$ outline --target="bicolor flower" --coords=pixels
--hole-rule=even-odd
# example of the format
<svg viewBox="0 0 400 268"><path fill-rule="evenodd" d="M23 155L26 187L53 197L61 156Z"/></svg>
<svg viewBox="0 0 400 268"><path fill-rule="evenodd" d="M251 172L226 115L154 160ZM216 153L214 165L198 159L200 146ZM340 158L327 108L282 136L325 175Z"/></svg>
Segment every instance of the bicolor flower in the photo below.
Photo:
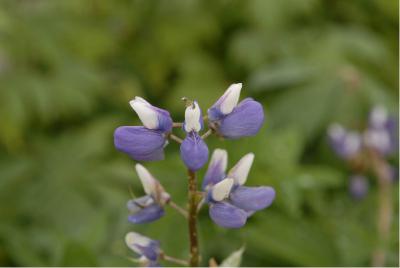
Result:
<svg viewBox="0 0 400 268"><path fill-rule="evenodd" d="M168 111L153 106L142 98L138 97L129 102L131 106L138 115L144 126L123 126L116 129L114 133L114 144L117 149L127 154L136 161L155 161L164 159L164 148L167 144L167 135L171 132L173 123Z"/></svg>
<svg viewBox="0 0 400 268"><path fill-rule="evenodd" d="M396 151L398 147L398 142L397 123L395 119L388 116L386 109L382 107L378 106L373 109L370 114L369 119L369 123L368 128L365 132L363 138L366 146L373 149L382 155L388 155Z"/></svg>
<svg viewBox="0 0 400 268"><path fill-rule="evenodd" d="M183 126L183 128L187 134L185 138L180 147L180 151L181 157L184 163L189 170L195 171L201 168L205 165L208 160L208 153L209 155L208 147L199 134L199 133L203 127L203 121L201 109L196 101L195 101L186 108L185 113L185 120Z"/></svg>
<svg viewBox="0 0 400 268"><path fill-rule="evenodd" d="M207 192L206 202L209 202L209 214L212 220L217 224L226 228L239 228L245 225L247 218L257 211L265 208L271 205L275 197L275 190L271 187L266 186L252 187L244 186L254 159L254 154L250 153L246 155L225 175L227 153L223 150L217 149L214 153L207 172L203 186Z"/></svg>
<svg viewBox="0 0 400 268"><path fill-rule="evenodd" d="M139 255L138 262L144 267L160 267L160 264L158 262L161 251L160 246L160 242L156 240L153 240L149 238L135 232L129 232L125 237L125 241L127 246L134 252Z"/></svg>
<svg viewBox="0 0 400 268"><path fill-rule="evenodd" d="M361 199L367 194L369 186L368 181L366 177L362 175L354 175L350 177L349 186L349 190L352 197L356 199Z"/></svg>
<svg viewBox="0 0 400 268"><path fill-rule="evenodd" d="M164 205L170 200L170 196L164 189L157 179L155 179L146 168L139 164L136 164L136 170L139 177L144 188L145 196L134 199L128 201L127 207L130 212L130 216L128 218L129 221L136 224L152 222L160 218L164 215Z"/></svg>
<svg viewBox="0 0 400 268"><path fill-rule="evenodd" d="M208 116L211 128L215 130L218 135L230 139L235 139L243 137L256 135L264 123L264 112L261 104L251 98L247 98L238 103L242 86L241 82L236 84L232 84L226 91L210 109L208 109Z"/></svg>
<svg viewBox="0 0 400 268"><path fill-rule="evenodd" d="M360 151L362 147L362 141L360 135L356 132L349 132L342 127L342 126L338 124L334 124L329 127L328 132L328 136L330 144L335 153L339 156L345 159L350 159L357 155Z"/></svg>

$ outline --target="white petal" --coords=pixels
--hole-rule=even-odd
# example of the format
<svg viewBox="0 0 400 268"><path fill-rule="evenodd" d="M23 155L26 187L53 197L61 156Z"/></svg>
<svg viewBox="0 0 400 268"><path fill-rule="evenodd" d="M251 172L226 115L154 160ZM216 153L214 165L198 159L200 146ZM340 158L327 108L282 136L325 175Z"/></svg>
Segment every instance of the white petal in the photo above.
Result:
<svg viewBox="0 0 400 268"><path fill-rule="evenodd" d="M210 165L219 164L219 163L221 164L221 168L224 172L226 171L228 158L227 151L222 149L215 149L213 153L211 158Z"/></svg>
<svg viewBox="0 0 400 268"><path fill-rule="evenodd" d="M135 111L138 115L141 121L146 128L151 129L156 129L158 126L158 115L157 113L152 106L152 105L142 98L140 97L135 97L135 99L134 99L129 102L131 106Z"/></svg>
<svg viewBox="0 0 400 268"><path fill-rule="evenodd" d="M254 155L253 153L249 153L240 159L238 163L229 171L228 176L229 177L234 179L237 184L242 185L245 183L254 159Z"/></svg>
<svg viewBox="0 0 400 268"><path fill-rule="evenodd" d="M346 136L345 143L344 147L347 148L348 152L351 154L352 154L356 153L359 149L361 145L361 138L359 134L355 132L348 132L350 133Z"/></svg>
<svg viewBox="0 0 400 268"><path fill-rule="evenodd" d="M220 109L223 114L227 114L231 113L233 109L237 106L239 99L242 86L242 83L238 83L236 84L232 84L226 91L222 97L222 102L220 105Z"/></svg>
<svg viewBox="0 0 400 268"><path fill-rule="evenodd" d="M328 134L331 138L335 140L335 139L339 139L343 137L346 133L344 128L339 124L335 123L330 126L328 130Z"/></svg>
<svg viewBox="0 0 400 268"><path fill-rule="evenodd" d="M227 198L228 197L234 182L234 180L230 178L226 178L213 186L211 196L212 194L212 199L216 201L221 201Z"/></svg>
<svg viewBox="0 0 400 268"><path fill-rule="evenodd" d="M387 112L385 108L381 106L378 106L374 108L371 113L371 123L376 127L384 127L384 126L387 121L388 116Z"/></svg>
<svg viewBox="0 0 400 268"><path fill-rule="evenodd" d="M384 131L374 130L370 130L372 131L367 131L364 135L364 140L366 145L377 149L385 149L390 147L390 137L388 132Z"/></svg>
<svg viewBox="0 0 400 268"><path fill-rule="evenodd" d="M185 113L185 131L187 132L196 131L194 132L199 132L201 129L200 119L201 115L201 111L199 106L197 102L192 103L194 104L186 108Z"/></svg>
<svg viewBox="0 0 400 268"><path fill-rule="evenodd" d="M150 195L151 194L155 194L156 192L157 186L157 182L154 178L146 168L140 164L136 164L136 170L139 177L142 183L145 193Z"/></svg>
<svg viewBox="0 0 400 268"><path fill-rule="evenodd" d="M137 253L140 254L141 254L141 250L135 245L138 245L142 247L144 247L148 246L151 242L151 240L150 239L135 232L129 232L125 237L125 241L127 246Z"/></svg>

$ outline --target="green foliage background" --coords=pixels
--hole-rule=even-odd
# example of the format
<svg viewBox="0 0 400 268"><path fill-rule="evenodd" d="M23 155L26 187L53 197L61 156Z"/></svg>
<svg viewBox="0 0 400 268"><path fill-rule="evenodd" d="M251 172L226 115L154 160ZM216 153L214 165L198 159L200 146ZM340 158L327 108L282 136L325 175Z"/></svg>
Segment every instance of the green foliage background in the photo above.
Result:
<svg viewBox="0 0 400 268"><path fill-rule="evenodd" d="M230 83L243 81L243 97L252 96L264 103L267 123L258 136L233 142L210 139L210 149L221 147L229 150L230 166L249 150L257 154L248 185L273 185L277 191L277 198L272 207L253 216L243 230L225 230L211 223L206 209L201 212L200 228L203 265L211 256L219 261L246 243L243 266L368 266L377 240L375 221L377 202L375 177L370 176L370 192L366 199L356 202L349 197L347 190L349 171L344 163L335 157L327 145L325 136L327 125L336 120L351 128L363 129L369 111L374 104L383 104L394 114L398 114L398 0L356 0L352 1L284 0L219 1L169 0L160 1L0 0L0 265L16 266L129 266L131 253L124 244L124 233L134 230L159 240L168 254L183 258L189 254L185 223L176 212L168 208L167 216L155 223L144 226L135 226L127 222L126 202L130 197L130 187L136 195L142 195L142 190L134 170L134 162L113 148L113 130L120 125L141 124L127 102L135 96L143 96L155 105L169 109L176 120L181 120L184 109L179 97L196 98L205 110L220 96ZM172 194L177 203L184 204L187 181L176 143L166 148L167 160L146 165ZM395 212L387 263L398 267L398 183L393 186ZM391 160L395 165L398 160L396 155Z"/></svg>

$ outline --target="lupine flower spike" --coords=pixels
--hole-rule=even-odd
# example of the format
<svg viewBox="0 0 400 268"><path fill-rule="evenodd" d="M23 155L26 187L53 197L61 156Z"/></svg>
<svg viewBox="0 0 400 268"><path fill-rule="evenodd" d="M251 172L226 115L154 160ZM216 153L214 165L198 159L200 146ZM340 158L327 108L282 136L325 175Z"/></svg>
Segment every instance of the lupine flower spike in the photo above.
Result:
<svg viewBox="0 0 400 268"><path fill-rule="evenodd" d="M136 224L152 222L160 218L164 215L164 205L170 200L170 196L164 189L158 181L150 174L148 170L141 165L137 163L136 170L138 175L142 183L146 195L142 197L134 199L128 201L127 206L130 212L130 216L128 218L129 221Z"/></svg>
<svg viewBox="0 0 400 268"><path fill-rule="evenodd" d="M188 205L186 210L171 200L170 196L145 167L140 164L136 164L136 170L144 189L145 195L128 201L127 206L130 213L128 220L134 224L149 223L161 218L165 213L164 208L166 204L177 210L188 221L190 260L183 260L166 255L160 248L159 242L133 232L126 234L126 245L138 255L140 266L159 266L161 260L181 265L198 266L200 259L197 228L197 220L198 212L204 203L208 203L210 217L217 224L226 228L238 228L244 226L248 218L254 213L271 205L275 197L275 190L269 186L249 187L244 186L254 158L252 153L246 155L226 174L228 158L227 151L218 148L213 152L209 166L202 184L202 193L197 188L197 176L196 172L204 166L208 160L209 150L204 140L209 136L214 134L219 137L234 139L255 135L260 129L264 121L264 112L261 104L250 98L239 101L242 84L238 83L230 86L226 91L208 111L208 130L200 136L204 126L202 111L197 102L183 98L186 105L184 122L173 122L168 111L153 106L144 99L137 97L130 102L131 106L138 115L144 126L123 126L116 129L114 133L114 142L117 149L127 154L136 161L156 161L164 158L164 148L170 139L180 144L180 157L187 168L188 180ZM186 136L184 139L172 133L173 128L182 128Z"/></svg>
<svg viewBox="0 0 400 268"><path fill-rule="evenodd" d="M219 135L225 138L232 139L236 139L248 136L254 136L260 129L264 121L264 112L261 104L251 98L247 98L238 103L242 86L242 83L232 84L226 91L210 109L208 109L208 116L211 128Z"/></svg>
<svg viewBox="0 0 400 268"><path fill-rule="evenodd" d="M261 210L271 205L275 197L275 190L271 187L266 186L254 187L247 187L242 185L246 182L249 171L254 159L254 154L251 153L244 156L230 171L225 177L226 159L226 152L218 148L214 153L207 172L203 186L207 191L207 201L210 207L209 212L210 216L215 223L223 227L230 228L241 228L246 222L248 217L252 215L255 211Z"/></svg>
<svg viewBox="0 0 400 268"><path fill-rule="evenodd" d="M135 110L144 126L123 126L116 129L114 135L114 142L117 149L127 154L136 161L155 161L164 159L164 148L167 144L167 135L171 132L173 123L168 111L153 106L142 98L137 97L130 102L131 107Z"/></svg>
<svg viewBox="0 0 400 268"><path fill-rule="evenodd" d="M160 242L149 238L142 235L134 232L129 232L125 237L125 241L127 246L140 257L137 260L141 266L146 267L160 267L160 264L158 262L160 255L161 251L160 246Z"/></svg>
<svg viewBox="0 0 400 268"><path fill-rule="evenodd" d="M183 130L187 133L186 137L182 143L180 149L182 159L185 165L192 171L196 171L203 167L207 163L209 153L208 148L204 140L200 137L199 133L203 127L203 119L201 109L196 101L192 102L188 101L187 107L185 111L185 121L183 125Z"/></svg>

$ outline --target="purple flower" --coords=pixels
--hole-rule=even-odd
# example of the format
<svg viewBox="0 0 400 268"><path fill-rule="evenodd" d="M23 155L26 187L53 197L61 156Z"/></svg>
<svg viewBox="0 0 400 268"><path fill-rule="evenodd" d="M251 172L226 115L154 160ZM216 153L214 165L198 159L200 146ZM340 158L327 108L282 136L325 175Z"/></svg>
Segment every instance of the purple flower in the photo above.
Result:
<svg viewBox="0 0 400 268"><path fill-rule="evenodd" d="M364 138L364 142L367 147L371 148L380 154L385 156L390 154L396 151L398 147L398 142L397 121L393 118L389 117L385 108L378 106L373 109L370 114L369 119L369 123L368 128L365 132L363 138Z"/></svg>
<svg viewBox="0 0 400 268"><path fill-rule="evenodd" d="M129 232L125 237L125 241L128 247L134 252L139 255L138 262L144 267L160 267L158 261L161 251L160 246L160 242L149 238L137 233L133 232Z"/></svg>
<svg viewBox="0 0 400 268"><path fill-rule="evenodd" d="M247 98L238 104L242 83L232 84L213 106L208 111L208 115L210 123L210 127L214 129L217 133L219 135L229 139L237 139L243 137L256 135L255 134L259 131L263 124L264 120L264 112L261 104L251 98Z"/></svg>
<svg viewBox="0 0 400 268"><path fill-rule="evenodd" d="M229 173L225 177L226 161L226 151L218 149L214 152L202 187L207 190L207 195L206 200L209 204L209 213L212 220L217 224L226 228L239 228L245 225L247 218L257 211L265 208L271 205L275 197L275 190L271 187L266 186L252 187L243 186L247 179L248 174L254 159L254 154L251 153L246 155L231 169Z"/></svg>
<svg viewBox="0 0 400 268"><path fill-rule="evenodd" d="M354 175L350 177L349 186L349 190L352 197L356 199L362 199L367 194L368 190L369 187L367 178L365 176L361 175Z"/></svg>
<svg viewBox="0 0 400 268"><path fill-rule="evenodd" d="M345 159L349 159L354 157L360 152L362 145L361 139L360 135L356 132L349 132L342 127L342 126L338 124L334 124L329 127L328 134L329 141L332 148L337 155Z"/></svg>
<svg viewBox="0 0 400 268"><path fill-rule="evenodd" d="M136 224L152 222L160 218L164 215L164 210L163 206L169 201L170 195L166 192L158 181L150 174L148 170L141 165L136 163L136 170L139 177L142 183L146 195L142 197L133 199L128 201L127 207L130 212L130 216L128 218L129 221Z"/></svg>
<svg viewBox="0 0 400 268"><path fill-rule="evenodd" d="M114 133L114 144L117 149L127 154L136 161L153 161L162 160L164 157L164 147L166 146L168 133L172 131L172 120L168 111L155 107L140 97L136 97L134 100L130 101L130 105L138 115L144 126L123 126L116 129Z"/></svg>
<svg viewBox="0 0 400 268"><path fill-rule="evenodd" d="M189 170L196 171L203 167L208 160L208 156L209 152L206 144L200 136L199 133L203 126L203 120L201 110L197 102L194 102L186 108L185 113L185 121L182 128L186 131L187 135L181 145L180 149L181 157L184 163Z"/></svg>

